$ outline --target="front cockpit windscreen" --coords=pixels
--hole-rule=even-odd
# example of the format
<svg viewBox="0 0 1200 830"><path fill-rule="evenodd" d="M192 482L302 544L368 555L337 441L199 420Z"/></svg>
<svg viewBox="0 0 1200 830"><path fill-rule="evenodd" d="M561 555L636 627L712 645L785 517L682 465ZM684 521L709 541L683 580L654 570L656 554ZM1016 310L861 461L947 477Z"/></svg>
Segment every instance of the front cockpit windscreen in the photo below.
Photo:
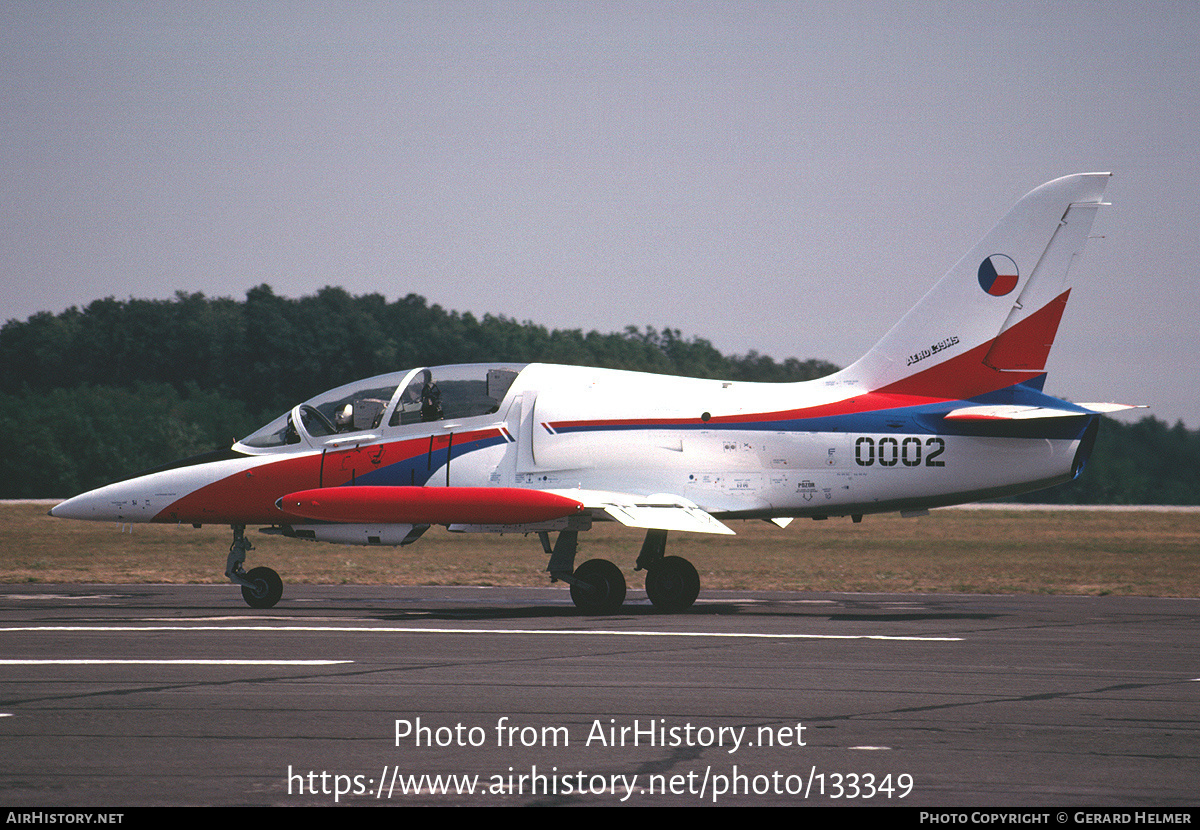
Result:
<svg viewBox="0 0 1200 830"><path fill-rule="evenodd" d="M479 416L496 412L523 365L477 364L459 364L402 371L351 383L318 395L297 407L303 430L310 439L353 433L369 433L383 428ZM294 422L293 411L284 414L240 442L249 447L268 448L300 443L303 439Z"/></svg>

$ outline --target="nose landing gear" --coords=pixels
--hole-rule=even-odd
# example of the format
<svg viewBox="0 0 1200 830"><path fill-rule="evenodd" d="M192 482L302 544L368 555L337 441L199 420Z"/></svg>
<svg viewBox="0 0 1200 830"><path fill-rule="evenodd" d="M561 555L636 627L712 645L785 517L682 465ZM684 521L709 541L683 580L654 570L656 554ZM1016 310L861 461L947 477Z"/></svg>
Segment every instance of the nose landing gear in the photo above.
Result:
<svg viewBox="0 0 1200 830"><path fill-rule="evenodd" d="M254 549L245 535L245 525L233 525L234 539L230 547L225 575L233 582L241 586L244 601L252 608L265 609L274 607L283 596L283 583L277 572L267 567L257 567L247 572L242 568L247 552Z"/></svg>

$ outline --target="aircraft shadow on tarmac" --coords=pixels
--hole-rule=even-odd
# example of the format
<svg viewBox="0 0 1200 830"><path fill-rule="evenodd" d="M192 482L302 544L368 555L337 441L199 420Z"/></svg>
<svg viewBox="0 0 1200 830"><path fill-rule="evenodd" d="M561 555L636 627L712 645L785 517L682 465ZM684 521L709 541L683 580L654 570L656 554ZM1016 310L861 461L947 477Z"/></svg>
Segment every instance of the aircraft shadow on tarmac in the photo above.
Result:
<svg viewBox="0 0 1200 830"><path fill-rule="evenodd" d="M720 617L735 616L818 619L836 622L915 622L945 620L988 620L1006 615L1002 614L912 610L908 612L887 611L846 613L770 602L741 603L735 600L697 603L684 614L665 615L650 605L625 605L616 614L601 616L582 614L574 607L556 606L487 607L477 606L469 608L417 607L394 613L372 614L375 619L392 622L417 619L468 620L504 620L566 618L597 620L608 618Z"/></svg>
<svg viewBox="0 0 1200 830"><path fill-rule="evenodd" d="M731 592L701 600L683 613L668 614L636 596L609 615L586 614L566 602L540 602L534 597L504 597L505 588L495 588L495 596L473 592L469 602L444 596L389 596L385 593L353 599L310 586L304 597L285 597L277 607L267 611L238 607L234 617L297 622L316 616L353 616L385 622L425 620L488 621L547 619L572 619L594 621L622 618L673 619L728 617L817 620L843 622L910 623L963 620L982 621L1011 616L1004 612L959 610L956 606L928 597L895 595L860 597L840 595L835 598L739 596ZM205 617L215 612L228 613L228 604L221 602L214 607L211 596L190 593L178 586L140 586L134 591L122 586L42 586L33 593L17 585L12 593L46 602L56 620L68 607L82 608L104 617L153 614L182 619ZM31 612L38 603L26 601L19 605Z"/></svg>

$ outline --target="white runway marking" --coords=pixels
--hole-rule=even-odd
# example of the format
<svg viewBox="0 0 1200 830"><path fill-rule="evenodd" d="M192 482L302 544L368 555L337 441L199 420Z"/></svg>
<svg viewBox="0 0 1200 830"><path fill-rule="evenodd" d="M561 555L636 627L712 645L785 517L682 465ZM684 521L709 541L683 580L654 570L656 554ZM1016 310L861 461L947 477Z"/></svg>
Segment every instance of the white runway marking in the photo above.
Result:
<svg viewBox="0 0 1200 830"><path fill-rule="evenodd" d="M5 594L3 598L14 600L63 600L67 601L99 599L115 599L118 595L104 594L89 595L81 594Z"/></svg>
<svg viewBox="0 0 1200 830"><path fill-rule="evenodd" d="M282 660L260 659L0 659L0 665L243 665L266 666L308 666L341 664L354 662L347 660Z"/></svg>
<svg viewBox="0 0 1200 830"><path fill-rule="evenodd" d="M46 632L197 631L236 631L249 632L366 633L518 635L660 637L798 640L867 640L945 642L962 641L962 637L926 636L902 636L878 634L819 634L785 633L781 634L724 632L673 632L634 630L546 629L499 629L357 626L294 626L288 625L216 626L207 625L191 626L92 626L45 626L1 627L0 633L19 632Z"/></svg>

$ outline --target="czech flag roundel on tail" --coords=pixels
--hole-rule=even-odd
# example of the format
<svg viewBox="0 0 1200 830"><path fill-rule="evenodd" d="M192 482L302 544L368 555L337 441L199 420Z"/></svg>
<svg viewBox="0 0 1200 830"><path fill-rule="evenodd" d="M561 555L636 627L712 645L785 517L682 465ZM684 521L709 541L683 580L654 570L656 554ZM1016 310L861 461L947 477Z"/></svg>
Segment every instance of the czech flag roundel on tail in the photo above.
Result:
<svg viewBox="0 0 1200 830"><path fill-rule="evenodd" d="M1016 264L1010 257L1000 254L995 254L983 260L978 268L978 280L981 287L988 294L994 296L1003 296L1011 292L1018 282L1018 270Z"/></svg>

